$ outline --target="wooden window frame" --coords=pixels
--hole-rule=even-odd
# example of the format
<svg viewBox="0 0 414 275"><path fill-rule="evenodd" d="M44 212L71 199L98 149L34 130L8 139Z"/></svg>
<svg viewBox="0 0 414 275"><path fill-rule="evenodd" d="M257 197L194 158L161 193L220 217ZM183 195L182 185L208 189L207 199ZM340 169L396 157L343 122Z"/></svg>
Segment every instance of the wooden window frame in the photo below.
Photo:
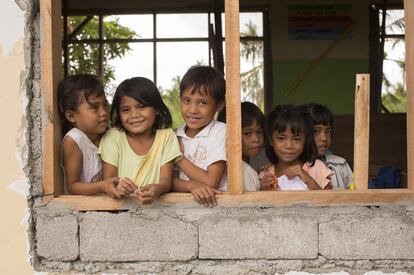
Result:
<svg viewBox="0 0 414 275"><path fill-rule="evenodd" d="M365 205L404 204L408 202L413 202L414 196L414 78L407 77L407 173L408 187L404 189L367 190L368 166L368 154L369 132L368 127L355 127L355 174L356 190L295 191L277 192L267 191L243 193L242 182L241 142L237 143L228 142L228 193L218 196L218 201L220 206L237 207L248 205L274 206L279 205L314 205L318 206L339 205ZM133 198L117 200L104 195L98 196L61 195L63 191L60 157L61 126L56 101L56 89L58 82L61 78L61 1L49 0L40 0L41 65L41 77L43 152L42 166L43 172L43 202L48 203L62 203L69 207L82 211L93 210L118 210L129 209ZM233 92L227 94L226 101L228 111L226 120L235 123L228 123L228 140L241 140L240 107L240 79L239 70L240 62L239 49L240 45L239 36L239 0L225 0L226 34L226 89ZM369 75L358 75L356 86L356 105L355 121L356 125L369 125L369 93ZM414 75L414 1L404 0L404 10L406 21L406 75ZM169 193L161 196L158 200L161 205L185 204L194 202L191 194L185 193Z"/></svg>
<svg viewBox="0 0 414 275"><path fill-rule="evenodd" d="M126 11L120 11L112 9L106 9L92 13L87 10L66 11L63 7L63 25L67 25L68 17L73 16L86 16L86 20L95 16L99 18L99 22L102 22L104 16L113 15L153 15L153 38L134 39L122 38L103 38L102 23L99 24L99 38L87 39L77 39L72 37L75 31L68 34L66 28L63 28L63 76L67 78L69 66L68 49L69 45L83 43L91 45L98 45L100 50L99 53L102 53L102 48L104 44L119 43L153 43L153 79L156 86L158 86L157 81L158 70L157 59L157 44L167 42L207 42L209 47L208 54L208 64L212 67L212 55L211 51L214 43L210 37L189 37L181 38L177 37L171 38L161 38L157 37L156 30L157 21L156 16L165 14L178 13L184 14L197 13L207 14L208 18L208 27L211 23L211 15L214 15L214 10L203 8L193 9L195 8L187 9L189 8L158 11L151 9L144 11L140 9L133 9ZM271 58L270 36L268 28L268 6L248 6L240 11L248 13L260 12L263 18L262 22L263 32L262 36L247 36L241 37L240 41L258 41L262 42L264 47L263 58L264 72L263 76L264 100L264 109L265 113L271 110L272 98L272 75L270 62ZM102 54L99 54L98 59L98 77L103 78L103 67ZM225 37L221 37L221 41L225 42ZM62 0L65 6L66 1ZM84 26L82 22L79 26Z"/></svg>

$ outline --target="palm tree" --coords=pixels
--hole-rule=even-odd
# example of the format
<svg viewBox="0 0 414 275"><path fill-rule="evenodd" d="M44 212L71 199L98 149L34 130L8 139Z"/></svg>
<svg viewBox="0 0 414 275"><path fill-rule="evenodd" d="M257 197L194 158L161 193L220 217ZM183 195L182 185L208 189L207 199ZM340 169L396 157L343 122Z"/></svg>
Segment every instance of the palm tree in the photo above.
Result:
<svg viewBox="0 0 414 275"><path fill-rule="evenodd" d="M384 52L384 60L390 61L398 66L402 73L402 81L394 84L390 83L389 76L383 73L383 83L386 93L382 95L382 103L386 110L390 112L406 112L406 106L405 71L405 58L398 59L388 58L389 54L402 44L400 43L405 43L404 38L394 38L389 52ZM405 23L403 15L392 22L393 15L399 14L392 11L387 11L386 19L391 20L391 23L386 26L386 32L394 34L405 34Z"/></svg>
<svg viewBox="0 0 414 275"><path fill-rule="evenodd" d="M249 100L253 102L257 105L263 110L264 108L264 89L262 84L264 64L263 63L263 44L261 41L251 40L241 40L241 57L247 61L251 62L252 68L244 72L241 72L241 83L243 95L243 100ZM246 30L241 32L241 37L257 37L257 27L251 20L245 24Z"/></svg>

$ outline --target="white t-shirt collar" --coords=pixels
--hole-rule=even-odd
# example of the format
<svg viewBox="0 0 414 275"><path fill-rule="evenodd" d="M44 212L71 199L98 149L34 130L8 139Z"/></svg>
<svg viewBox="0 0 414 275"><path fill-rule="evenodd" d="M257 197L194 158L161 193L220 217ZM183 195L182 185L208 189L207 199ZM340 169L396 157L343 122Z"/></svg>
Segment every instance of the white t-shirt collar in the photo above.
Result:
<svg viewBox="0 0 414 275"><path fill-rule="evenodd" d="M213 119L210 123L201 130L194 138L201 137L205 137L209 136L210 131L214 124L215 124L215 120ZM177 133L176 133L178 137L182 137L184 138L191 139L191 137L187 136L187 134L185 132L186 124L184 124L177 128Z"/></svg>

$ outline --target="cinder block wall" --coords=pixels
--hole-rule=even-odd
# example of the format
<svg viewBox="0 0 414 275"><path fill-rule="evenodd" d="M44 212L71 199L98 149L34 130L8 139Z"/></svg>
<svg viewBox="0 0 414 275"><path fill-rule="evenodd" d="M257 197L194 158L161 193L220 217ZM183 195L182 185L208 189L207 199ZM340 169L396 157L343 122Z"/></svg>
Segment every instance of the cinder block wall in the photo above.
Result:
<svg viewBox="0 0 414 275"><path fill-rule="evenodd" d="M47 206L35 207L35 240L33 250L37 258L37 269L43 271L52 270L86 272L110 271L163 273L186 273L219 274L257 272L269 273L282 272L290 270L320 272L340 271L361 272L370 270L395 271L414 271L414 209L409 206L365 207L352 206L320 207L258 207L248 206L236 208L219 207L209 209L193 204L189 205L137 207L128 211L115 213L103 212L78 212L53 203Z"/></svg>
<svg viewBox="0 0 414 275"><path fill-rule="evenodd" d="M26 119L28 137L26 166L25 171L30 180L31 190L28 202L30 215L29 238L32 263L37 271L56 272L156 273L169 274L269 274L288 271L326 272L344 270L353 274L369 270L392 271L414 271L414 204L387 206L350 206L316 207L299 206L289 207L264 207L259 204L248 204L239 208L219 206L213 209L208 209L195 204L168 206L154 205L149 207L133 206L129 211L117 212L81 212L53 203L46 205L42 202L42 191L41 158L42 154L40 76L40 62L38 1L19 0L28 6L26 13L26 33L27 77L23 80L27 88L24 96L29 102Z"/></svg>

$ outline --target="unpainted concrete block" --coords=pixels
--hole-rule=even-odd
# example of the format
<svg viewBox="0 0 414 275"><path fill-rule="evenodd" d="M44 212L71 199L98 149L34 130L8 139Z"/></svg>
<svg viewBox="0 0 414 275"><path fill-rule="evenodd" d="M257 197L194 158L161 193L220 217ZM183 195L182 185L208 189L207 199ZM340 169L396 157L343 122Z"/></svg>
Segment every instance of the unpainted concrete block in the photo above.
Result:
<svg viewBox="0 0 414 275"><path fill-rule="evenodd" d="M334 220L319 225L319 253L325 257L331 259L414 259L414 222L411 216L403 213L396 215L386 214L343 216L338 217Z"/></svg>
<svg viewBox="0 0 414 275"><path fill-rule="evenodd" d="M86 213L80 225L80 258L84 261L142 261L146 260L159 261L183 261L196 258L198 253L198 228L192 224L167 216L161 214L157 217L153 217L141 215L135 215L127 213L118 214L102 213Z"/></svg>
<svg viewBox="0 0 414 275"><path fill-rule="evenodd" d="M205 220L200 226L199 235L199 259L307 259L316 258L318 254L318 241L317 222L310 218L306 218L300 215L290 216L273 216L269 215L265 216L250 216L245 215L231 217L227 216L215 217Z"/></svg>
<svg viewBox="0 0 414 275"><path fill-rule="evenodd" d="M65 215L56 217L38 216L36 223L36 251L38 256L46 258L47 260L58 261L71 261L77 259L79 254L78 237L78 226L77 217L73 215Z"/></svg>

